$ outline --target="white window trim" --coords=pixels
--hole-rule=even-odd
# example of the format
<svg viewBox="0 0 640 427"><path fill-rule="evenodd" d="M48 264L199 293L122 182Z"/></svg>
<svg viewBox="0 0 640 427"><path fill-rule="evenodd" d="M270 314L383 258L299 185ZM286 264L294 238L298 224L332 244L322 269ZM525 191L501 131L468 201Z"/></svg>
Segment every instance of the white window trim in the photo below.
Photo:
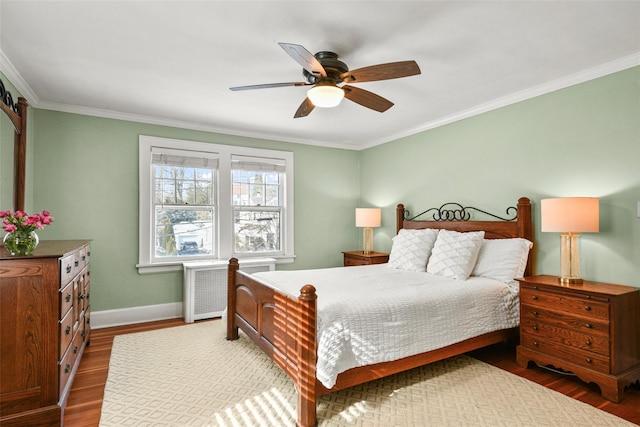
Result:
<svg viewBox="0 0 640 427"><path fill-rule="evenodd" d="M268 158L277 158L286 160L285 172L284 195L285 216L286 224L284 231L283 247L283 255L269 257L275 258L277 263L291 263L295 260L294 243L294 223L293 152L216 144L139 135L139 261L136 266L140 274L182 270L183 260L174 260L164 263L152 262L152 225L151 198L152 178L151 153L153 147L168 149L213 153L217 154L219 161L217 187L216 192L218 199L216 204L218 216L217 233L217 256L211 260L227 260L233 256L233 222L231 171L231 155L237 155ZM264 255L255 253L256 258Z"/></svg>

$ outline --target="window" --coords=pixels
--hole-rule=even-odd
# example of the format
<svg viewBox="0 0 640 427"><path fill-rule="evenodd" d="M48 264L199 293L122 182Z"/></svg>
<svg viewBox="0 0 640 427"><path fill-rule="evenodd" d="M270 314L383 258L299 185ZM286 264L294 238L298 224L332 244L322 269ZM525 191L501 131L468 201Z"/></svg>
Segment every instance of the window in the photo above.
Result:
<svg viewBox="0 0 640 427"><path fill-rule="evenodd" d="M285 165L281 159L250 158L241 156L232 156L232 195L234 230L234 254L238 255L256 253L276 253L280 251L282 238L281 219L284 212L284 207L281 189L285 174Z"/></svg>
<svg viewBox="0 0 640 427"><path fill-rule="evenodd" d="M180 269L185 260L203 260L266 256L275 258L280 262L293 262L293 153L289 152L175 140L140 135L140 213L139 272L150 272Z"/></svg>
<svg viewBox="0 0 640 427"><path fill-rule="evenodd" d="M187 156L178 151L156 148L152 148L152 173L153 197L152 204L154 249L152 251L152 257L154 261L186 256L202 255L215 256L216 252L215 241L215 175L217 171L217 156L212 156L208 153L201 153L198 158L191 154Z"/></svg>

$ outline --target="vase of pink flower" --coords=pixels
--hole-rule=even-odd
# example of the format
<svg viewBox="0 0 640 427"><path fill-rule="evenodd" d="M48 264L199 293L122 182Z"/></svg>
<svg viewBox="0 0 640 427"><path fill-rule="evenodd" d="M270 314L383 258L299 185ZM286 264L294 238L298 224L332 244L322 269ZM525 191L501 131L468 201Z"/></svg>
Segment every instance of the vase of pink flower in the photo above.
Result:
<svg viewBox="0 0 640 427"><path fill-rule="evenodd" d="M0 217L3 223L3 228L6 233L3 240L4 246L11 255L19 256L32 254L39 242L39 238L35 230L42 229L47 225L51 224L53 218L48 211L42 211L42 213L28 216L25 212L18 210L13 214L9 211L0 211Z"/></svg>

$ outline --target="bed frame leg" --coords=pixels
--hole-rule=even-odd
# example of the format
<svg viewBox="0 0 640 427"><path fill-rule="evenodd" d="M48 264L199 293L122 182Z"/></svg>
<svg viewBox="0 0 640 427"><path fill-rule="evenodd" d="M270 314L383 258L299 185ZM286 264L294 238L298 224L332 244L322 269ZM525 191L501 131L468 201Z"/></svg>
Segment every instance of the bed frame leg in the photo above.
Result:
<svg viewBox="0 0 640 427"><path fill-rule="evenodd" d="M227 333L226 340L237 340L239 337L238 328L235 324L235 309L236 305L235 301L236 291L235 293L236 281L236 273L239 268L239 263L237 258L232 258L229 260L228 271L228 291L227 302L228 300L227 309Z"/></svg>
<svg viewBox="0 0 640 427"><path fill-rule="evenodd" d="M306 285L301 288L301 293L298 299L300 307L296 317L298 340L297 364L298 368L298 418L297 422L300 427L313 427L317 425L316 414L317 395L316 394L316 365L317 361L316 346L316 327L317 323L316 312L316 301L317 297L315 288L310 285Z"/></svg>

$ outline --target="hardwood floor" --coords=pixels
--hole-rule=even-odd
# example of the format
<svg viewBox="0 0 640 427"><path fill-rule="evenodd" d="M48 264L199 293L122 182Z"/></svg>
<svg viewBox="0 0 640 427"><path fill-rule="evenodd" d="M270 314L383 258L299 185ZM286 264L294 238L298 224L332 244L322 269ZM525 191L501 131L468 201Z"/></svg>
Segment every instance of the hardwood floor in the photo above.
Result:
<svg viewBox="0 0 640 427"><path fill-rule="evenodd" d="M86 349L74 381L65 412L64 421L65 427L91 427L98 426L113 340L116 335L139 332L184 325L183 318L170 320L95 330L91 331L91 343ZM513 344L499 344L469 353L475 358L535 382L639 425L640 424L640 386L636 383L625 395L621 404L615 404L600 397L598 386L586 384L574 377L556 374L537 367L528 369L518 367L515 361L515 348Z"/></svg>

